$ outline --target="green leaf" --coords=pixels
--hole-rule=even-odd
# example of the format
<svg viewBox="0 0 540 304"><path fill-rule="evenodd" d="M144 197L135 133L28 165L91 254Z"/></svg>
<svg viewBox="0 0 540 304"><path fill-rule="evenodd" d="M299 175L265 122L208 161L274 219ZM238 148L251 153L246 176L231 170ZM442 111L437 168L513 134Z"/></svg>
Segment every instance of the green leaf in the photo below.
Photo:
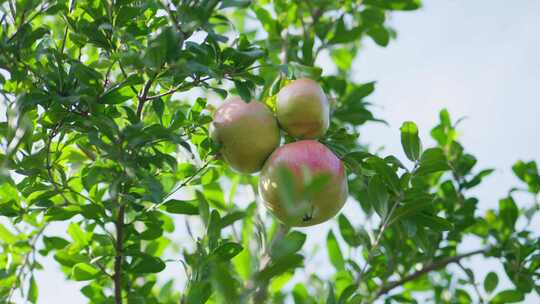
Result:
<svg viewBox="0 0 540 304"><path fill-rule="evenodd" d="M135 96L130 87L126 86L122 86L124 87L119 87L115 88L112 90L108 91L100 97L99 102L103 104L119 104L124 102L134 97Z"/></svg>
<svg viewBox="0 0 540 304"><path fill-rule="evenodd" d="M284 256L293 254L300 250L305 242L306 238L305 234L298 231L292 231L280 240L274 243L271 250L271 255L273 259L278 259Z"/></svg>
<svg viewBox="0 0 540 304"><path fill-rule="evenodd" d="M295 62L290 62L288 65L288 70L290 78L302 78L319 79L322 73L322 69L318 67L308 66Z"/></svg>
<svg viewBox="0 0 540 304"><path fill-rule="evenodd" d="M388 44L390 40L390 34L388 30L382 26L380 25L376 25L372 27L367 31L368 36L370 36L374 41L376 43L380 46L386 47Z"/></svg>
<svg viewBox="0 0 540 304"><path fill-rule="evenodd" d="M171 199L164 203L163 206L167 212L175 214L195 215L199 214L199 208L196 204L195 201L185 201L173 199Z"/></svg>
<svg viewBox="0 0 540 304"><path fill-rule="evenodd" d="M433 205L434 199L429 196L405 202L403 205L399 206L393 214L392 219L390 222L391 223L401 218L404 218L412 216L425 209Z"/></svg>
<svg viewBox="0 0 540 304"><path fill-rule="evenodd" d="M1 240L7 244L9 245L13 244L17 241L17 237L1 224L0 225L0 240Z"/></svg>
<svg viewBox="0 0 540 304"><path fill-rule="evenodd" d="M199 191L196 191L196 196L199 204L198 205L199 213L206 227L208 224L210 216L209 206L207 201L203 193Z"/></svg>
<svg viewBox="0 0 540 304"><path fill-rule="evenodd" d="M213 263L211 266L212 271L211 280L213 288L217 291L218 297L218 303L238 303L238 293L237 282L232 276L230 267L225 263Z"/></svg>
<svg viewBox="0 0 540 304"><path fill-rule="evenodd" d="M79 263L75 265L74 265L72 269L72 278L77 281L83 281L92 280L98 277L100 270L91 265L87 263Z"/></svg>
<svg viewBox="0 0 540 304"><path fill-rule="evenodd" d="M489 293L491 293L497 287L499 280L497 274L494 272L489 272L486 276L483 283L485 291Z"/></svg>
<svg viewBox="0 0 540 304"><path fill-rule="evenodd" d="M494 298L490 302L494 304L505 303L515 303L520 302L524 300L524 295L520 292L517 290L505 290L496 294Z"/></svg>
<svg viewBox="0 0 540 304"><path fill-rule="evenodd" d="M347 300L351 297L358 288L357 284L352 284L348 286L341 292L341 293L338 300L338 304L342 304L349 303Z"/></svg>
<svg viewBox="0 0 540 304"><path fill-rule="evenodd" d="M272 15L266 10L262 7L257 5L252 5L252 10L254 11L257 18L261 23L264 29L270 36L274 36L279 37L280 31L281 33L281 28L278 22L272 18Z"/></svg>
<svg viewBox="0 0 540 304"><path fill-rule="evenodd" d="M400 184L399 179L395 171L383 160L377 157L369 157L366 161L381 177L383 182L392 190L397 193L401 192L400 191Z"/></svg>
<svg viewBox="0 0 540 304"><path fill-rule="evenodd" d="M221 2L220 10L221 9L222 9L230 7L248 7L251 2L251 0L225 0Z"/></svg>
<svg viewBox="0 0 540 304"><path fill-rule="evenodd" d="M221 219L221 224L222 228L226 227L233 224L237 221L242 219L246 216L246 212L240 211L233 211L228 214Z"/></svg>
<svg viewBox="0 0 540 304"><path fill-rule="evenodd" d="M467 189L474 187L479 184L480 184L483 179L484 178L490 175L494 172L494 169L486 169L481 171L477 174L471 179L463 184L463 186L466 190Z"/></svg>
<svg viewBox="0 0 540 304"><path fill-rule="evenodd" d="M79 244L81 246L85 246L89 243L90 239L87 233L83 230L81 228L78 223L71 223L69 226L67 231L75 243Z"/></svg>
<svg viewBox="0 0 540 304"><path fill-rule="evenodd" d="M43 237L43 242L46 248L50 248L58 250L65 248L66 246L70 244L68 241L62 238L54 236L50 237L46 236Z"/></svg>
<svg viewBox="0 0 540 304"><path fill-rule="evenodd" d="M133 257L134 261L130 266L130 272L138 274L149 273L158 273L165 269L165 264L162 260L157 257L150 255L141 253Z"/></svg>
<svg viewBox="0 0 540 304"><path fill-rule="evenodd" d="M250 102L252 98L252 93L253 85L250 81L245 81L235 80L234 83L239 95L244 101L249 102Z"/></svg>
<svg viewBox="0 0 540 304"><path fill-rule="evenodd" d="M232 242L228 242L219 246L214 252L214 254L224 260L229 260L231 259L240 253L243 249L243 247L239 244Z"/></svg>
<svg viewBox="0 0 540 304"><path fill-rule="evenodd" d="M364 98L368 96L374 92L376 83L377 82L373 81L357 85L355 84L353 88L347 95L345 98L344 103L352 103L361 102L363 98Z"/></svg>
<svg viewBox="0 0 540 304"><path fill-rule="evenodd" d="M296 254L288 255L275 260L261 271L257 273L255 277L257 281L262 282L267 282L272 278L277 276L285 272L290 271L302 265L303 260L303 256Z"/></svg>
<svg viewBox="0 0 540 304"><path fill-rule="evenodd" d="M210 297L212 294L212 288L209 282L205 281L204 282L198 281L196 281L191 284L190 284L189 288L187 292L187 303L207 303L207 301Z"/></svg>
<svg viewBox="0 0 540 304"><path fill-rule="evenodd" d="M421 143L420 139L418 135L418 128L414 122L407 121L402 124L401 129L401 141L403 149L407 157L412 161L417 161L420 157L422 146L421 148Z"/></svg>
<svg viewBox="0 0 540 304"><path fill-rule="evenodd" d="M345 268L345 262L340 248L336 238L332 230L330 230L327 235L327 248L329 257L332 264L338 271L344 270Z"/></svg>
<svg viewBox="0 0 540 304"><path fill-rule="evenodd" d="M421 213L416 215L413 219L417 222L423 225L439 231L445 231L452 230L453 226L449 221L443 218L434 215L430 215L425 213Z"/></svg>
<svg viewBox="0 0 540 304"><path fill-rule="evenodd" d="M36 283L34 276L32 274L30 281L29 289L28 292L27 297L28 301L32 303L36 303L38 298L39 291L38 290L38 286Z"/></svg>
<svg viewBox="0 0 540 304"><path fill-rule="evenodd" d="M499 211L500 217L501 217L506 228L511 229L513 232L515 225L515 224L519 214L519 210L516 205L512 197L506 197L508 198L501 199L499 202Z"/></svg>
<svg viewBox="0 0 540 304"><path fill-rule="evenodd" d="M361 244L361 240L356 231L350 222L344 214L340 214L338 218L338 222L341 235L347 244L352 247L357 247Z"/></svg>
<svg viewBox="0 0 540 304"><path fill-rule="evenodd" d="M217 245L218 240L220 236L221 232L222 225L221 224L221 218L218 211L214 209L211 213L210 215L210 219L208 224L208 228L207 232L209 247L210 250L214 250Z"/></svg>
<svg viewBox="0 0 540 304"><path fill-rule="evenodd" d="M387 213L389 209L388 207L389 201L389 194L387 189L380 175L374 175L370 180L368 186L368 194L373 207L378 214L383 218L385 218Z"/></svg>
<svg viewBox="0 0 540 304"><path fill-rule="evenodd" d="M441 171L449 170L449 166L445 155L442 149L438 148L429 148L423 152L419 162L419 166L415 172L416 175L423 175Z"/></svg>
<svg viewBox="0 0 540 304"><path fill-rule="evenodd" d="M528 185L530 192L535 193L540 193L540 176L538 170L537 165L535 161L524 162L520 160L520 161L516 162L512 167L513 171L517 177Z"/></svg>
<svg viewBox="0 0 540 304"><path fill-rule="evenodd" d="M152 101L152 108L159 119L162 121L162 117L164 112L164 108L165 106L163 101L159 98Z"/></svg>

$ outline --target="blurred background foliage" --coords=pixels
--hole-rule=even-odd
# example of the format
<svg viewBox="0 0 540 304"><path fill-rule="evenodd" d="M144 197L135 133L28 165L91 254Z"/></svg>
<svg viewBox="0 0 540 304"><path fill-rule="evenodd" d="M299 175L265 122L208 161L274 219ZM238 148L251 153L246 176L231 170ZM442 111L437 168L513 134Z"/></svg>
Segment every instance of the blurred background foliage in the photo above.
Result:
<svg viewBox="0 0 540 304"><path fill-rule="evenodd" d="M475 167L476 159L460 144L456 129L459 123L442 109L439 124L430 131L437 146L423 147L414 122L403 122L400 138L407 160L369 150L369 144L361 141L361 126L368 122L385 123L371 113L369 97L376 84L351 82L350 67L366 38L385 48L397 34L388 21L393 12L420 9L418 0L310 1L177 0L165 1L100 0L75 1L4 0L0 2L0 91L3 101L0 128L0 302L7 303L18 301L38 302L40 285L33 274L41 269L40 256L53 256L68 280L86 282L80 292L92 303L371 303L377 301L405 303L500 303L521 302L527 293L540 293L540 237L528 227L539 208L540 177L535 161L518 161L511 168L523 183L510 189L497 208L480 215L476 208L480 201L468 193L494 170ZM327 252L327 263L316 267L320 272L304 272L314 251L302 248L307 239L318 233L315 229L288 229L279 225L257 202L257 176L238 175L216 157L216 147L207 134L215 102L231 95L257 99L272 106L279 89L293 78L308 77L319 81L332 101L333 117L330 130L322 141L346 163L351 197L348 204L358 204L358 214L340 214L319 249ZM485 278L479 277L461 261L473 256L497 259L505 273L490 272ZM338 72L325 76L318 65L324 55L329 57ZM464 252L457 249L468 236L479 240L480 247ZM180 263L185 271L166 278L161 276L170 263ZM59 235L46 230L54 222L65 222L66 233ZM189 243L173 243L174 233L189 234ZM530 200L519 203L514 199L516 192L527 194ZM498 287L499 276L506 276L513 285ZM359 217L369 224L357 225Z"/></svg>

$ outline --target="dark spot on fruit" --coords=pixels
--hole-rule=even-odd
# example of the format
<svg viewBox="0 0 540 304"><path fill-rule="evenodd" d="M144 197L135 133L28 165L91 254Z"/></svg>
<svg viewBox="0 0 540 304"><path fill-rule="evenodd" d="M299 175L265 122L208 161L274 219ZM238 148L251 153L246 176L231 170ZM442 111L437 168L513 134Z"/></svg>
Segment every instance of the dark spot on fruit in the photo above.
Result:
<svg viewBox="0 0 540 304"><path fill-rule="evenodd" d="M312 219L312 215L311 214L307 214L307 213L303 216L302 220L303 222L307 222L311 220Z"/></svg>
<svg viewBox="0 0 540 304"><path fill-rule="evenodd" d="M305 214L304 215L302 219L303 222L308 222L313 219L313 215L314 211L313 205L310 212Z"/></svg>

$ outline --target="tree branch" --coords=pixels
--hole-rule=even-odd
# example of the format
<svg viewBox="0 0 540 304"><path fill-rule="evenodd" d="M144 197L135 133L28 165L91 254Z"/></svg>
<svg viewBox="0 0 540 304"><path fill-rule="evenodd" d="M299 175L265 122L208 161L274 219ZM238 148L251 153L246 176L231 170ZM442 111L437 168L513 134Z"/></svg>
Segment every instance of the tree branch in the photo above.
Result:
<svg viewBox="0 0 540 304"><path fill-rule="evenodd" d="M16 288L17 282L22 282L20 287L22 291L22 283L28 273L25 273L25 269L28 268L32 271L34 267L33 265L30 265L30 256L34 257L32 262L35 263L35 257L36 245L41 236L44 232L48 225L46 222L38 231L33 237L30 243L31 251L26 253L22 264L17 272L16 276L14 276L18 279L14 281L8 295L7 299L7 303L11 303L11 299Z"/></svg>
<svg viewBox="0 0 540 304"><path fill-rule="evenodd" d="M272 248L277 242L281 241L288 232L289 228L282 224L280 224L277 231L275 236L267 248L266 252L261 259L261 265L259 271L264 269L271 263ZM267 298L269 281L265 281L260 284L255 290L253 297L253 303L265 303ZM248 285L255 284L251 281Z"/></svg>
<svg viewBox="0 0 540 304"><path fill-rule="evenodd" d="M114 265L114 274L113 276L114 284L115 304L122 304L122 275L123 253L124 227L125 204L121 204L119 208L117 218L115 223L116 231L116 245L115 247L116 253Z"/></svg>
<svg viewBox="0 0 540 304"><path fill-rule="evenodd" d="M487 249L480 249L474 251L441 260L433 262L419 270L401 279L396 281L390 282L383 286L377 293L374 300L396 288L403 285L408 282L412 281L432 271L438 270L443 268L452 263L457 263L463 259L469 257L480 254L485 254L487 251Z"/></svg>
<svg viewBox="0 0 540 304"><path fill-rule="evenodd" d="M172 88L165 92L157 94L158 95L148 96L147 95L146 100L151 100L160 98L169 95L186 88L191 87L189 86L194 87L203 82L212 78L210 76L200 79L196 79L192 82L187 83L183 83Z"/></svg>
<svg viewBox="0 0 540 304"><path fill-rule="evenodd" d="M357 285L360 285L362 279L367 269L373 258L373 255L375 251L378 247L386 229L392 224L390 220L394 212L399 204L399 202L395 202L390 211L383 220L380 227L379 232L369 252L368 253L368 257L362 269L358 276L357 283Z"/></svg>
<svg viewBox="0 0 540 304"><path fill-rule="evenodd" d="M146 102L149 91L152 85L158 74L159 73L156 73L148 79L139 97L138 96L139 101L136 114L139 119L141 119L142 113L144 106L145 102Z"/></svg>

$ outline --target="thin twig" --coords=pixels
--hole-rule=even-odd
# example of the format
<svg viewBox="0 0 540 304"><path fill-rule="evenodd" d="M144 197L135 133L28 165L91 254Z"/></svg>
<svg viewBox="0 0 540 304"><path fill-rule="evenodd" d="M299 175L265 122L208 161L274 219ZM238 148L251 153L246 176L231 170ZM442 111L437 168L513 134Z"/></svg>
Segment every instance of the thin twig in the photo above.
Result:
<svg viewBox="0 0 540 304"><path fill-rule="evenodd" d="M60 54L63 54L65 47L67 39L69 27L69 23L67 23L65 28L64 35L62 41L60 52ZM69 10L69 14L71 13L75 5L75 1L77 0L71 0Z"/></svg>
<svg viewBox="0 0 540 304"><path fill-rule="evenodd" d="M373 258L374 253L378 247L386 229L391 225L390 220L399 203L395 202L390 211L386 216L383 221L381 227L377 236L369 252L368 253L368 257L361 271L358 276L357 283L357 285L359 285L367 269Z"/></svg>
<svg viewBox="0 0 540 304"><path fill-rule="evenodd" d="M153 205L144 210L141 214L155 210L165 204L167 199L175 193L182 188L186 186L198 175L209 166L209 165L213 159L210 159L200 168L178 186L166 195L161 203ZM136 219L128 223L129 224L130 224L136 221Z"/></svg>
<svg viewBox="0 0 540 304"><path fill-rule="evenodd" d="M7 303L11 303L11 299L16 288L16 285L18 281L23 281L23 277L27 274L23 275L24 270L28 267L32 268L34 267L29 265L30 261L30 256L34 256L34 263L35 261L35 250L37 242L45 230L48 224L49 223L45 223L38 231L34 236L30 244L31 250L31 251L26 254L24 258L23 264L20 267L16 275L17 280L14 281L7 298Z"/></svg>
<svg viewBox="0 0 540 304"><path fill-rule="evenodd" d="M480 291L478 288L477 284L474 279L474 276L462 265L461 261L456 261L457 265L464 271L467 276L477 295L479 303L484 303L484 300Z"/></svg>
<svg viewBox="0 0 540 304"><path fill-rule="evenodd" d="M399 280L387 283L378 291L375 297L371 302L372 302L381 296L400 286L404 285L406 283L414 280L432 271L438 270L443 268L450 264L458 262L465 258L480 254L485 254L487 251L487 249L480 249L474 251L441 260L433 262L419 270Z"/></svg>
<svg viewBox="0 0 540 304"><path fill-rule="evenodd" d="M121 72L126 80L129 78L125 70L122 65L120 60L118 60L118 65L120 69ZM134 94L137 95L138 93L136 89L133 85L129 85L129 86Z"/></svg>
<svg viewBox="0 0 540 304"><path fill-rule="evenodd" d="M55 137L58 130L61 127L62 121L56 125L51 132L48 137L47 143L46 146L46 168L49 179L49 181L53 186L53 187L58 194L64 199L64 203L66 204L70 204L70 202L58 186L54 178L54 176L52 170L51 158L50 157L51 151L50 151L52 140Z"/></svg>
<svg viewBox="0 0 540 304"><path fill-rule="evenodd" d="M210 79L212 78L209 76L201 79L196 79L192 82L188 83L183 83L165 92L155 95L146 97L146 100L151 100L156 99L172 94L185 88L192 87L193 87L201 83Z"/></svg>

